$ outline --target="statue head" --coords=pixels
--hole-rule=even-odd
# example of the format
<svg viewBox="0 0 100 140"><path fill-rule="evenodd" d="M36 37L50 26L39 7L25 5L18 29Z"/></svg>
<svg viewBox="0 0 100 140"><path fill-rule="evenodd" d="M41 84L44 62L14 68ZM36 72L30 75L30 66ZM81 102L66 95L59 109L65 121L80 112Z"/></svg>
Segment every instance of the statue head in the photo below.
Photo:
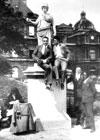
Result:
<svg viewBox="0 0 100 140"><path fill-rule="evenodd" d="M43 12L46 13L47 12L49 8L48 4L44 3L44 5L43 3L41 7Z"/></svg>

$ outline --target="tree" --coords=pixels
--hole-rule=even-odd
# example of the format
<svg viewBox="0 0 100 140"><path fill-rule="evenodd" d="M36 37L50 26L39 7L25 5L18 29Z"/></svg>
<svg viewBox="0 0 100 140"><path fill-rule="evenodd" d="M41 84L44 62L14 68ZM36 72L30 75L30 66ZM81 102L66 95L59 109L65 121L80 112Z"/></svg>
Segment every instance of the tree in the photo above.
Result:
<svg viewBox="0 0 100 140"><path fill-rule="evenodd" d="M23 54L22 49L23 48L27 49L27 46L29 45L25 45L24 32L24 28L25 24L27 24L26 20L23 17L23 16L22 12L14 12L14 10L8 2L7 4L8 0L0 0L0 51L9 52L13 49L20 55Z"/></svg>
<svg viewBox="0 0 100 140"><path fill-rule="evenodd" d="M0 76L2 76L7 75L12 73L12 68L10 64L6 58L1 55L0 56Z"/></svg>

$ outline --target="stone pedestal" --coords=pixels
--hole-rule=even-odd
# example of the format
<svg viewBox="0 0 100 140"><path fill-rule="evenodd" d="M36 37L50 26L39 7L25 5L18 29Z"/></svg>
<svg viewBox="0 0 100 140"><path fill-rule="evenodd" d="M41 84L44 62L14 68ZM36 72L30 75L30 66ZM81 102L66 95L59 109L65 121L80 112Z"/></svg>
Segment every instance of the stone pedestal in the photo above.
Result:
<svg viewBox="0 0 100 140"><path fill-rule="evenodd" d="M60 90L62 89L58 86L57 87L54 80L53 83L51 90L46 89L46 87L44 83L44 79L43 78L44 72L39 66L35 64L31 72L30 73L32 74L29 74L29 70L28 72L26 71L25 73L26 75L31 75L32 77L33 78L29 78L27 83L28 85L28 102L32 104L34 110L37 117L40 118L41 121L44 128L44 130L55 129L62 128L67 130L71 128L71 120L67 113L66 112L66 104L67 106L66 99L66 83L64 90Z"/></svg>

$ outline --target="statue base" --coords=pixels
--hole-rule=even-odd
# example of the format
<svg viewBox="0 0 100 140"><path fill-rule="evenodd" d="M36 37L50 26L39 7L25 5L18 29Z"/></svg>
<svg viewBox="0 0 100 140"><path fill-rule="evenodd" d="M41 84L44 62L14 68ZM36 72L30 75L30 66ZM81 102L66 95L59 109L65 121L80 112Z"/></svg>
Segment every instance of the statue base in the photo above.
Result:
<svg viewBox="0 0 100 140"><path fill-rule="evenodd" d="M51 90L47 89L45 84L44 81L43 76L41 74L43 70L41 68L41 71L35 71L34 69L32 76L32 78L28 78L27 80L28 90L28 102L32 104L34 112L35 112L36 116L36 118L39 118L43 126L44 130L55 129L57 129L62 128L67 130L71 128L71 120L67 113L66 112L67 109L66 108L67 103L66 94L66 81L64 84L64 88L65 89L61 90L60 86L56 86L56 82L54 80L52 84ZM36 78L37 76L35 75L38 75L38 78ZM38 69L40 70L40 68Z"/></svg>

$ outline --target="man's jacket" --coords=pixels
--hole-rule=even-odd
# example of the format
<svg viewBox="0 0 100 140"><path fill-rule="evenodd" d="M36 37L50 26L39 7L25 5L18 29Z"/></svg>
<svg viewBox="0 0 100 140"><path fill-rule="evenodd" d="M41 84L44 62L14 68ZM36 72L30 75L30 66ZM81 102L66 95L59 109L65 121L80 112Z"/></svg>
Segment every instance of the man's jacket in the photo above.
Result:
<svg viewBox="0 0 100 140"><path fill-rule="evenodd" d="M39 46L37 46L34 51L32 57L33 55L33 59L36 60L40 59L41 60L47 59L47 63L50 63L52 60L52 50L50 46L48 45L43 55L42 53L42 49L43 45Z"/></svg>
<svg viewBox="0 0 100 140"><path fill-rule="evenodd" d="M88 78L83 82L82 91L82 101L83 103L94 102L95 98L96 91L95 86L95 81L93 80L89 77L90 78Z"/></svg>

